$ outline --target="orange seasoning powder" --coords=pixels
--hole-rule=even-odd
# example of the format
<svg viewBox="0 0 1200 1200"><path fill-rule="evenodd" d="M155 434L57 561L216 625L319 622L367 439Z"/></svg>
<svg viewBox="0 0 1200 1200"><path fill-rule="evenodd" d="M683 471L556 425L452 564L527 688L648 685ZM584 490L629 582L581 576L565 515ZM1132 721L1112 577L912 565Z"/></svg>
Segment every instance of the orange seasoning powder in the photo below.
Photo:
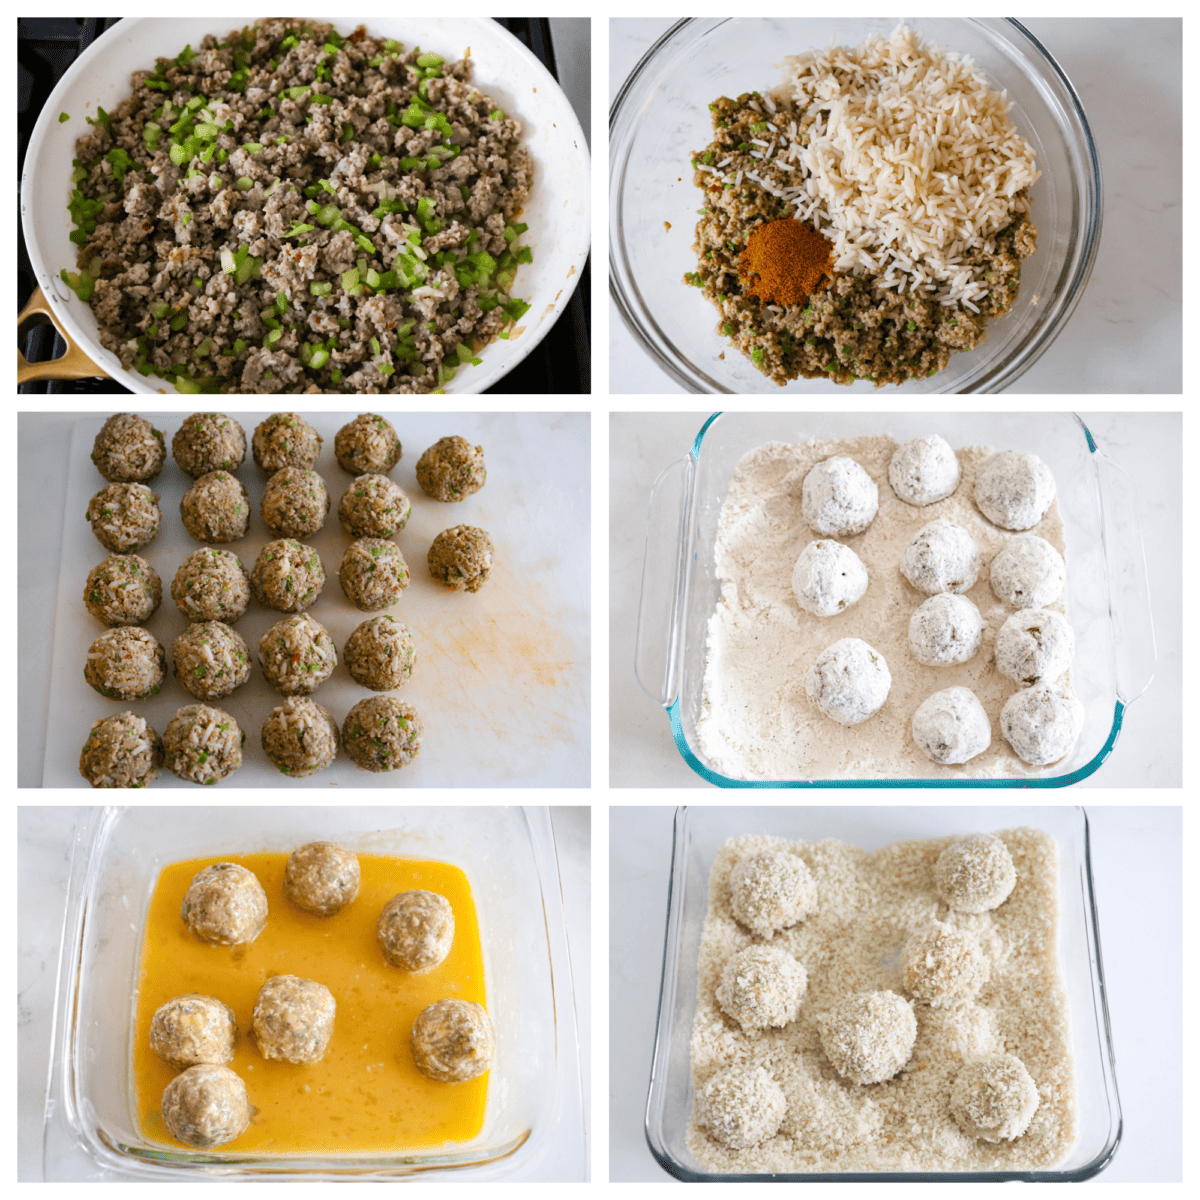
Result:
<svg viewBox="0 0 1200 1200"><path fill-rule="evenodd" d="M786 306L798 304L806 297L826 286L833 273L832 245L808 224L791 218L782 218L760 224L751 232L745 249L739 257L740 276L745 292L766 301Z"/></svg>

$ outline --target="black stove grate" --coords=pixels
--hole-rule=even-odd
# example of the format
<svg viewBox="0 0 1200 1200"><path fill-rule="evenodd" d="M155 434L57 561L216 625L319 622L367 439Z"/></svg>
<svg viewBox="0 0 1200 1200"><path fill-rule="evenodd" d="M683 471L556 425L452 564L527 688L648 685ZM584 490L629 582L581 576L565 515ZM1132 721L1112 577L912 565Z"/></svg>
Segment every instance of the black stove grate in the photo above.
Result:
<svg viewBox="0 0 1200 1200"><path fill-rule="evenodd" d="M53 88L75 58L121 18L18 18L18 193L27 144L39 115ZM590 394L590 256L573 296L553 328L529 356L488 391L497 394ZM547 18L497 18L498 21L534 53L556 79L558 75ZM44 321L27 323L20 333L20 346L29 362L46 362L64 355L67 346L52 325ZM18 394L130 394L128 390L106 378L19 385ZM37 285L18 222L18 313L27 303Z"/></svg>

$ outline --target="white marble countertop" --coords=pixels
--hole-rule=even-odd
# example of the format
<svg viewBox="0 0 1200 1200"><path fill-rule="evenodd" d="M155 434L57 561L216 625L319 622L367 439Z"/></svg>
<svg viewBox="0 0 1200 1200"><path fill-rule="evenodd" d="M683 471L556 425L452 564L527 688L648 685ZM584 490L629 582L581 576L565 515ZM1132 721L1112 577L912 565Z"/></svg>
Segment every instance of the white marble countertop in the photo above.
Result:
<svg viewBox="0 0 1200 1200"><path fill-rule="evenodd" d="M43 1180L42 1137L56 975L68 875L70 844L78 809L64 807L30 806L17 808L19 870L18 887L18 1100L17 1105L18 1181ZM565 914L580 1048L578 1073L567 1063L564 1102L559 1124L545 1151L520 1179L564 1182L588 1179L591 1129L591 929L590 922L591 854L590 808L583 806L551 808ZM57 1166L56 1175L69 1173L80 1180L97 1178L94 1165L80 1150L75 1163Z"/></svg>
<svg viewBox="0 0 1200 1200"><path fill-rule="evenodd" d="M1182 862L1182 823L1180 807L1100 807L1088 808L1094 875L1124 1134L1112 1164L1096 1178L1101 1182L1182 1181ZM667 891L671 860L673 808L666 807L613 807L610 820L610 929L621 933L620 953L610 955L610 1028L614 1031L610 1056L609 1178L613 1181L674 1182L649 1154L643 1126L663 962Z"/></svg>
<svg viewBox="0 0 1200 1200"><path fill-rule="evenodd" d="M1182 389L1182 22L1177 19L1113 19L1033 18L1023 23L1056 59L1081 97L1098 148L1104 185L1104 222L1098 256L1087 289L1058 339L1009 391L1020 393L1179 393ZM610 296L610 390L614 393L684 393L684 389L656 365L628 330ZM611 23L609 101L650 46L675 21L661 18L614 18Z"/></svg>
<svg viewBox="0 0 1200 1200"><path fill-rule="evenodd" d="M1138 493L1158 654L1156 676L1145 693L1128 707L1118 742L1107 762L1077 787L1179 787L1182 783L1182 709L1181 416L1177 413L1081 413L1099 446L1132 475ZM693 413L614 413L611 418L610 507L610 786L711 788L684 761L674 743L667 714L642 691L632 671L650 491L661 471L686 455L707 414Z"/></svg>

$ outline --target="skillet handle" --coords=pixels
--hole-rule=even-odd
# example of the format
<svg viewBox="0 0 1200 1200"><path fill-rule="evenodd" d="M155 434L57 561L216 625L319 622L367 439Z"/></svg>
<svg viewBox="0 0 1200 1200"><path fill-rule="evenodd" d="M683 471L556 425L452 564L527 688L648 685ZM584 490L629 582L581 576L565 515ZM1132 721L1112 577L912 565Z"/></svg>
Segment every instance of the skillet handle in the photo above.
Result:
<svg viewBox="0 0 1200 1200"><path fill-rule="evenodd" d="M25 383L47 380L70 380L86 378L109 378L108 374L92 362L75 344L56 318L40 287L33 294L22 312L18 315L18 328L33 315L44 315L67 344L67 352L60 358L43 363L30 363L18 348L18 386Z"/></svg>

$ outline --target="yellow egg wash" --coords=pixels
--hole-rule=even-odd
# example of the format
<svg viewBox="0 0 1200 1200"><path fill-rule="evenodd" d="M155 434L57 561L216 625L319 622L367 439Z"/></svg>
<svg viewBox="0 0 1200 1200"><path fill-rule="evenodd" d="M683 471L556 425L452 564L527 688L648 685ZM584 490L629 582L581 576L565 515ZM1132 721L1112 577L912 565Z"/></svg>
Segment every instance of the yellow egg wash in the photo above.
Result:
<svg viewBox="0 0 1200 1200"><path fill-rule="evenodd" d="M234 1009L239 1027L235 1058L229 1065L245 1083L254 1114L246 1132L222 1149L257 1153L388 1153L466 1142L478 1134L483 1124L488 1075L460 1083L436 1083L418 1072L409 1050L409 1031L419 1012L439 999L454 997L486 1004L481 949L474 903L466 876L459 868L440 862L359 854L362 878L358 898L334 917L320 917L304 912L283 895L286 853L268 853L194 859L164 867L152 895L141 953L133 1061L137 1110L146 1137L178 1148L161 1119L162 1091L178 1073L151 1050L148 1031L156 1008L176 995L195 992L216 997ZM268 977L290 973L325 984L337 1005L332 1041L321 1062L301 1066L262 1058L250 1033L257 992ZM256 874L268 897L267 926L253 943L234 947L208 945L194 936L179 917L182 900L194 874L216 862L236 862ZM445 962L418 976L388 965L376 943L376 924L383 906L398 892L420 889L440 893L452 904L455 921L454 944Z"/></svg>

